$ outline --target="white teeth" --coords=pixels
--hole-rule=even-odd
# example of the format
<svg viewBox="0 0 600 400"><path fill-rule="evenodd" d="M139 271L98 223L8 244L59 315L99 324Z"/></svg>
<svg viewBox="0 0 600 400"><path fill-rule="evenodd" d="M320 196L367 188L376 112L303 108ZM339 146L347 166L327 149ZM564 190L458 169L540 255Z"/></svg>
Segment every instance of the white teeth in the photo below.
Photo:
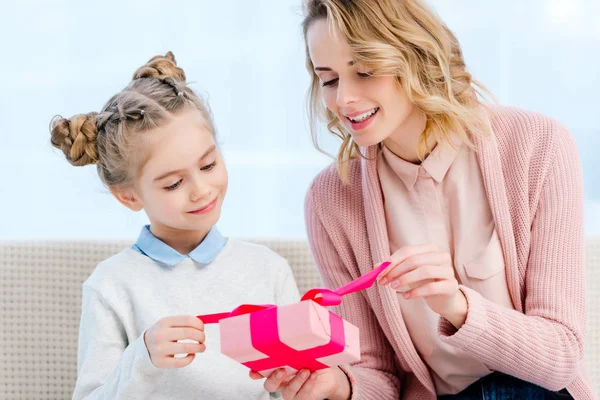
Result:
<svg viewBox="0 0 600 400"><path fill-rule="evenodd" d="M361 122L365 120L375 113L378 109L378 107L364 113L354 117L348 117L350 120L356 123Z"/></svg>

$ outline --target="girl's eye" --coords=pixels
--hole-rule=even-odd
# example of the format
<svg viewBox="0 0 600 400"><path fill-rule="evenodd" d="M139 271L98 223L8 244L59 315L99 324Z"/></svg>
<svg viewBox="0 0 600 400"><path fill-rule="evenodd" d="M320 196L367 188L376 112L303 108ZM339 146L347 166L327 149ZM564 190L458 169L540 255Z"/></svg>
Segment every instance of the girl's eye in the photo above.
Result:
<svg viewBox="0 0 600 400"><path fill-rule="evenodd" d="M199 168L203 171L208 171L215 167L216 163L216 161L212 162L212 163L205 166L201 168Z"/></svg>
<svg viewBox="0 0 600 400"><path fill-rule="evenodd" d="M328 86L332 86L336 84L339 78L335 78L333 79L322 83L322 84L323 87Z"/></svg>
<svg viewBox="0 0 600 400"><path fill-rule="evenodd" d="M174 190L178 188L182 181L181 178L180 180L173 184L164 188L169 191L170 191Z"/></svg>
<svg viewBox="0 0 600 400"><path fill-rule="evenodd" d="M358 72L360 73L358 73L359 77L364 78L368 78L373 76L373 73L372 72L362 73Z"/></svg>

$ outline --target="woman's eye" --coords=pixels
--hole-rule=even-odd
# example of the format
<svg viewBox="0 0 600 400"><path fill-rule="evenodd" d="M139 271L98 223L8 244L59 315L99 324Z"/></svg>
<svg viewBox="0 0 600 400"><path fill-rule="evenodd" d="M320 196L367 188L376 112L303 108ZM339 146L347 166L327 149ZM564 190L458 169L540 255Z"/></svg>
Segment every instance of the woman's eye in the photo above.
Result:
<svg viewBox="0 0 600 400"><path fill-rule="evenodd" d="M373 76L373 73L372 72L362 73L358 72L360 73L358 73L359 77L364 78L368 78Z"/></svg>
<svg viewBox="0 0 600 400"><path fill-rule="evenodd" d="M339 78L334 78L334 79L327 81L323 82L322 85L323 86L332 86L336 84Z"/></svg>
<svg viewBox="0 0 600 400"><path fill-rule="evenodd" d="M181 184L182 180L180 178L180 180L169 186L165 187L165 189L171 191L176 189Z"/></svg>

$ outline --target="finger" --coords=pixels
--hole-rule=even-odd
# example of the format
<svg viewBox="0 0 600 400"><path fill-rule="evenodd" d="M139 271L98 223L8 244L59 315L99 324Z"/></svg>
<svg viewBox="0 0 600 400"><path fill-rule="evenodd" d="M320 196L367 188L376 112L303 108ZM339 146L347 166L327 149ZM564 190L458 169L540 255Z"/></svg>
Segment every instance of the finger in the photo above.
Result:
<svg viewBox="0 0 600 400"><path fill-rule="evenodd" d="M189 343L170 342L161 346L160 355L165 356L172 357L177 354L186 354L203 353L206 349L205 344Z"/></svg>
<svg viewBox="0 0 600 400"><path fill-rule="evenodd" d="M455 293L458 289L458 283L455 279L451 281L449 280L433 282L408 291L402 295L406 298L410 298L427 297L435 295L446 295Z"/></svg>
<svg viewBox="0 0 600 400"><path fill-rule="evenodd" d="M201 343L185 343L175 342L171 345L173 345L173 354L184 354L199 353L203 353L206 349L205 344Z"/></svg>
<svg viewBox="0 0 600 400"><path fill-rule="evenodd" d="M198 317L192 316L187 315L185 316L174 316L165 318L165 322L167 323L169 327L188 327L203 331L204 329L204 324Z"/></svg>
<svg viewBox="0 0 600 400"><path fill-rule="evenodd" d="M307 370L301 370L285 387L285 388L282 392L284 399L295 399L298 392L302 387L310 376L310 372Z"/></svg>
<svg viewBox="0 0 600 400"><path fill-rule="evenodd" d="M318 377L318 373L314 372L308 376L308 378L297 393L295 400L309 400L313 398L313 393L316 382Z"/></svg>
<svg viewBox="0 0 600 400"><path fill-rule="evenodd" d="M411 256L398 265L395 269L388 274L387 278L390 281L406 273L414 270L419 267L426 265L431 265L440 267L446 265L450 265L447 260L447 255L444 253L424 253Z"/></svg>
<svg viewBox="0 0 600 400"><path fill-rule="evenodd" d="M406 246L401 248L392 255L389 260L391 265L384 269L380 274L378 278L381 279L384 277L398 265L405 261L409 257L420 254L436 252L438 251L438 247L433 244L424 244L426 245L410 246Z"/></svg>
<svg viewBox="0 0 600 400"><path fill-rule="evenodd" d="M168 340L173 341L187 339L196 341L200 343L205 343L205 335L204 331L189 327L180 328L179 326L175 328L170 328L166 336Z"/></svg>
<svg viewBox="0 0 600 400"><path fill-rule="evenodd" d="M280 386L281 388L282 381L285 375L284 371L280 369L279 369L275 371L265 380L264 387L268 392L276 392L280 391Z"/></svg>
<svg viewBox="0 0 600 400"><path fill-rule="evenodd" d="M292 373L285 373L284 377L282 381L282 385L286 385L296 376L297 372L296 371Z"/></svg>
<svg viewBox="0 0 600 400"><path fill-rule="evenodd" d="M425 265L416 268L402 275L391 281L390 287L394 289L410 286L412 288L420 286L428 282L432 282L438 280L446 280L454 278L454 270L448 267L436 265Z"/></svg>
<svg viewBox="0 0 600 400"><path fill-rule="evenodd" d="M180 368L184 367L188 365L193 361L195 357L195 353L191 353L184 357L178 358L170 357L166 357L163 361L164 368Z"/></svg>
<svg viewBox="0 0 600 400"><path fill-rule="evenodd" d="M284 368L283 371L283 377L281 380L280 386L284 386L286 385L296 376L297 372L298 371L291 372L287 372Z"/></svg>
<svg viewBox="0 0 600 400"><path fill-rule="evenodd" d="M258 380L265 379L265 377L259 373L255 371L250 371L249 374L250 378L254 380Z"/></svg>
<svg viewBox="0 0 600 400"><path fill-rule="evenodd" d="M437 265L435 266L452 265L448 261L448 257L446 253L441 253L437 252L435 253L427 253L417 254L409 257L399 264L385 276L386 281L390 282L402 275L424 265ZM384 284L381 281L380 284Z"/></svg>
<svg viewBox="0 0 600 400"><path fill-rule="evenodd" d="M428 244L417 245L415 246L405 246L401 248L397 251L390 257L390 261L397 264L402 262L406 259L412 256L419 254L431 253L438 252L439 250L438 246L429 242Z"/></svg>

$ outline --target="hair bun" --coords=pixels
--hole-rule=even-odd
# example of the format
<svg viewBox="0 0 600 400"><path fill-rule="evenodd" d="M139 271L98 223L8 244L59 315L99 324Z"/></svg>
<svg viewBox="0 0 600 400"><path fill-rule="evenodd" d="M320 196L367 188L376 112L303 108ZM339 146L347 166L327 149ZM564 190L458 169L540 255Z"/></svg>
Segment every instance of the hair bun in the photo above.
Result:
<svg viewBox="0 0 600 400"><path fill-rule="evenodd" d="M98 155L96 139L97 135L96 119L97 113L93 112L92 113L76 115L70 119L66 119L59 116L54 118L51 123L51 142L53 146L63 151L68 161L73 165L80 166L97 163L98 159Z"/></svg>
<svg viewBox="0 0 600 400"><path fill-rule="evenodd" d="M186 82L186 77L184 71L179 67L172 52L168 51L164 56L161 55L152 57L146 64L136 70L133 76L133 80L145 78L156 78L164 81L167 78L171 78L177 81Z"/></svg>

